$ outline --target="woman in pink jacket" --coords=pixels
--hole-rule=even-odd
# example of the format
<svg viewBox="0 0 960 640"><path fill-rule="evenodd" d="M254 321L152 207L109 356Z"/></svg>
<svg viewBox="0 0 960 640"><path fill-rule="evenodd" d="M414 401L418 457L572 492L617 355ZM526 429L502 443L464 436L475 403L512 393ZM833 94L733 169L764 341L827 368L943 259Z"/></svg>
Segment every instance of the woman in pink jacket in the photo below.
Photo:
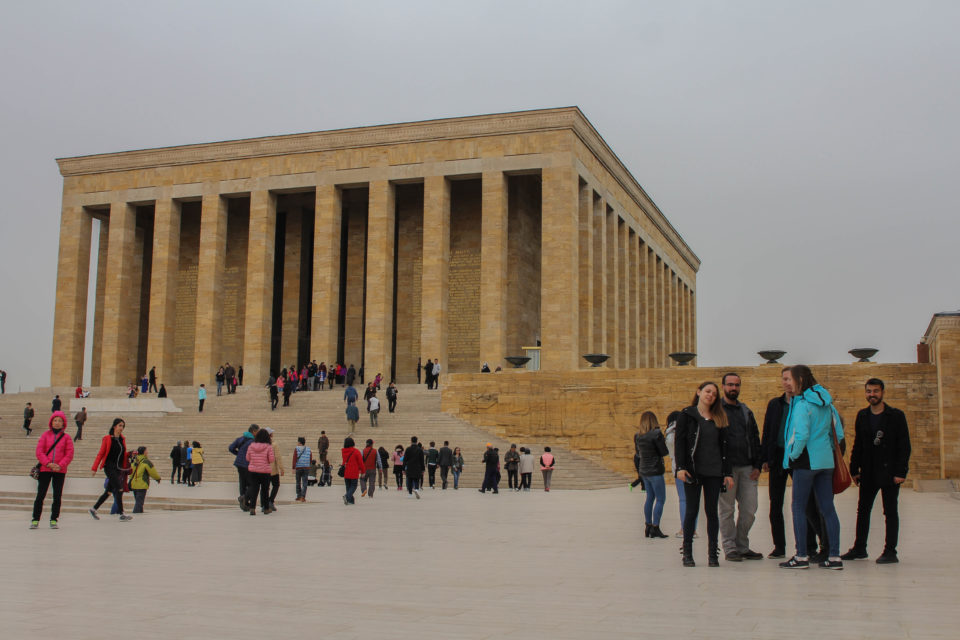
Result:
<svg viewBox="0 0 960 640"><path fill-rule="evenodd" d="M50 523L50 529L57 529L64 481L67 469L74 456L74 443L65 428L67 423L65 414L61 411L54 411L48 423L48 430L41 435L36 447L36 457L41 466L30 529L38 529L43 504L51 481L53 485L53 499Z"/></svg>
<svg viewBox="0 0 960 640"><path fill-rule="evenodd" d="M272 512L269 497L269 489L273 463L275 459L275 455L270 438L270 434L266 428L261 428L256 435L246 451L246 457L248 464L249 479L245 503L240 507L252 516L256 514L256 503L258 491L260 496L261 511L264 515Z"/></svg>

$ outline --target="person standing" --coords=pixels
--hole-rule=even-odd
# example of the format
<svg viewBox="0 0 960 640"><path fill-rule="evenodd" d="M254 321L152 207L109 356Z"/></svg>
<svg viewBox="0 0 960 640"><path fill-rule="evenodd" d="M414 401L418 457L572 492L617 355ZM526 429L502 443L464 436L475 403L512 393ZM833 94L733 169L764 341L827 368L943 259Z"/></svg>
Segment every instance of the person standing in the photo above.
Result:
<svg viewBox="0 0 960 640"><path fill-rule="evenodd" d="M312 456L310 448L306 444L305 437L298 437L298 444L295 448L293 458L293 469L295 473L296 487L296 502L305 502L309 472Z"/></svg>
<svg viewBox="0 0 960 640"><path fill-rule="evenodd" d="M5 385L7 377L7 372L4 370L0 370L0 395L5 394ZM419 365L419 358L418 360L418 367ZM419 378L418 381L419 383Z"/></svg>
<svg viewBox="0 0 960 640"><path fill-rule="evenodd" d="M438 391L439 387L439 379L441 371L441 366L438 358L435 358L433 364L432 372L433 384L433 389Z"/></svg>
<svg viewBox="0 0 960 640"><path fill-rule="evenodd" d="M347 386L353 386L355 379L356 381L357 373L355 366L351 363L348 368L346 372L346 382Z"/></svg>
<svg viewBox="0 0 960 640"><path fill-rule="evenodd" d="M227 393L232 394L236 392L237 381L236 378L236 371L232 365L228 361L224 368L225 381L227 388Z"/></svg>
<svg viewBox="0 0 960 640"><path fill-rule="evenodd" d="M516 491L520 491L518 472L520 457L516 444L511 444L510 448L504 457L504 465L508 473L508 488Z"/></svg>
<svg viewBox="0 0 960 640"><path fill-rule="evenodd" d="M243 386L243 382L244 372L242 364L241 366L240 364L237 370L237 374L238 386Z"/></svg>
<svg viewBox="0 0 960 640"><path fill-rule="evenodd" d="M367 438L365 447L362 452L363 469L363 473L360 477L361 496L372 498L376 488L375 485L377 474L377 470L380 466L379 454L374 447L374 441Z"/></svg>
<svg viewBox="0 0 960 640"><path fill-rule="evenodd" d="M30 426L35 414L34 410L31 403L27 402L24 409L23 414L24 420L22 428L26 431L26 436L31 435L32 431Z"/></svg>
<svg viewBox="0 0 960 640"><path fill-rule="evenodd" d="M256 514L256 506L258 493L260 498L261 512L265 515L272 512L269 501L269 489L272 463L276 458L270 439L270 433L265 429L259 429L254 437L254 441L246 447L245 456L248 463L249 481L244 503L241 504L241 508L252 516Z"/></svg>
<svg viewBox="0 0 960 640"><path fill-rule="evenodd" d="M484 493L490 488L494 494L498 494L497 477L499 470L499 456L492 446L492 443L486 443L486 448L481 461L485 465L485 470L483 482L479 492Z"/></svg>
<svg viewBox="0 0 960 640"><path fill-rule="evenodd" d="M76 442L82 440L82 429L88 417L88 415L85 407L81 407L83 408L75 415L75 421L77 429L76 436L74 439Z"/></svg>
<svg viewBox="0 0 960 640"><path fill-rule="evenodd" d="M238 501L242 505L247 492L249 481L249 473L248 462L246 456L246 451L250 444L254 441L255 435L261 428L255 423L250 425L249 429L231 443L228 447L228 451L235 455L234 465L237 469L239 486L239 494ZM180 460L185 460L185 457Z"/></svg>
<svg viewBox="0 0 960 640"><path fill-rule="evenodd" d="M380 446L377 451L380 458L380 463L378 466L377 482L379 487L385 490L388 489L389 460L390 456L389 452L382 446Z"/></svg>
<svg viewBox="0 0 960 640"><path fill-rule="evenodd" d="M354 494L358 485L359 479L364 473L364 464L361 453L355 446L354 440L349 436L344 439L343 447L341 452L344 469L345 493L343 496L344 505L354 505L355 501Z"/></svg>
<svg viewBox="0 0 960 640"><path fill-rule="evenodd" d="M445 441L439 451L438 461L440 469L442 488L442 490L446 490L448 483L448 474L454 462L453 452L449 447L449 442Z"/></svg>
<svg viewBox="0 0 960 640"><path fill-rule="evenodd" d="M148 392L158 392L157 384L156 367L154 366L149 370L148 377Z"/></svg>
<svg viewBox="0 0 960 640"><path fill-rule="evenodd" d="M881 495L886 528L884 550L875 563L889 564L898 562L897 550L899 529L898 498L901 485L905 482L908 471L911 446L906 418L903 412L884 402L885 383L877 378L870 378L865 385L865 395L869 406L858 412L855 424L855 437L850 462L851 476L859 488L855 541L853 547L840 557L845 561L866 558L871 513L878 491Z"/></svg>
<svg viewBox="0 0 960 640"><path fill-rule="evenodd" d="M52 402L51 412L60 411L62 403L59 395L56 395Z"/></svg>
<svg viewBox="0 0 960 640"><path fill-rule="evenodd" d="M722 487L729 491L733 488L733 478L726 454L726 437L727 415L722 407L718 386L713 382L701 382L690 406L683 409L678 419L675 440L677 479L685 483L686 501L683 528L682 562L684 567L694 567L692 545L702 489L708 536L708 567L719 567L718 554L718 535L719 531L718 502Z"/></svg>
<svg viewBox="0 0 960 640"><path fill-rule="evenodd" d="M667 445L654 413L646 410L640 417L640 435L637 450L639 454L638 471L643 479L647 494L644 506L645 525L645 538L667 538L668 536L662 532L659 526L665 502L666 493L664 475L665 471L664 456L668 454Z"/></svg>
<svg viewBox="0 0 960 640"><path fill-rule="evenodd" d="M380 402L376 395L375 389L367 401L368 412L370 417L371 428L378 426L378 417L380 410Z"/></svg>
<svg viewBox="0 0 960 640"><path fill-rule="evenodd" d="M199 403L198 412L201 413L203 412L204 405L206 397L206 392L205 385L201 382L198 392L198 399Z"/></svg>
<svg viewBox="0 0 960 640"><path fill-rule="evenodd" d="M398 444L395 449L391 457L397 487L397 491L401 491L403 487L403 467L404 449L402 445Z"/></svg>
<svg viewBox="0 0 960 640"><path fill-rule="evenodd" d="M416 436L411 436L411 445L407 447L403 455L403 470L406 476L406 483L408 496L413 495L419 500L421 496L421 491L420 486L425 466L422 450L418 445L418 440Z"/></svg>
<svg viewBox="0 0 960 640"><path fill-rule="evenodd" d="M785 426L790 407L792 396L790 392L790 367L783 367L781 374L781 383L784 393L771 399L768 403L764 418L761 448L762 470L769 472L768 490L769 498L769 518L774 548L766 557L770 558L785 558L786 541L783 511L784 499L789 473L783 466L785 443ZM808 529L808 538L812 535Z"/></svg>
<svg viewBox="0 0 960 640"><path fill-rule="evenodd" d="M721 540L726 561L762 560L764 555L749 548L749 532L754 522L758 505L758 480L762 466L759 431L754 415L748 406L738 400L741 387L741 377L735 373L726 373L722 379L722 405L727 417L727 458L733 475L734 491L722 492L719 498L719 515ZM734 511L738 513L735 521Z"/></svg>
<svg viewBox="0 0 960 640"><path fill-rule="evenodd" d="M439 461L439 453L435 446L435 442L431 440L426 456L427 468L429 480L429 485L431 489L435 490L435 476Z"/></svg>
<svg viewBox="0 0 960 640"><path fill-rule="evenodd" d="M318 456L321 464L327 462L327 458L329 449L329 440L325 432L325 430L321 430L321 434L318 440Z"/></svg>
<svg viewBox="0 0 960 640"><path fill-rule="evenodd" d="M398 391L397 387L393 381L391 381L386 391L386 397L388 401L388 407L389 413L394 413L397 405Z"/></svg>
<svg viewBox="0 0 960 640"><path fill-rule="evenodd" d="M432 389L433 379L432 380L433 367L432 362L429 358L424 366L424 371L425 383L428 390Z"/></svg>
<svg viewBox="0 0 960 640"><path fill-rule="evenodd" d="M456 447L453 452L451 469L453 477L454 486L454 490L458 490L459 486L459 479L463 469L464 461L460 447ZM531 463L531 470L532 468L532 461Z"/></svg>
<svg viewBox="0 0 960 640"><path fill-rule="evenodd" d="M839 551L840 523L835 509L832 482L834 466L834 437L842 451L843 427L828 391L818 383L807 365L796 365L790 368L790 390L793 396L785 430L785 454L782 465L793 470L792 510L796 549L795 555L779 565L788 569L808 569L806 509L811 492L816 496L816 500L826 524L829 547L828 558L818 564L823 569L843 569Z"/></svg>
<svg viewBox="0 0 960 640"><path fill-rule="evenodd" d="M556 460L549 446L546 446L543 453L540 457L539 461L544 485L544 491L549 493L551 486L552 478L552 474L554 470Z"/></svg>
<svg viewBox="0 0 960 640"><path fill-rule="evenodd" d="M422 368L421 357L418 357L416 369L417 381L417 385L421 384L421 374Z"/></svg>
<svg viewBox="0 0 960 640"><path fill-rule="evenodd" d="M271 463L270 492L268 501L271 513L277 511L275 503L280 487L280 479L285 473L280 461L282 457L274 437L275 433L273 429L269 427L264 427L270 437L270 444L274 452L274 459Z"/></svg>
<svg viewBox="0 0 960 640"><path fill-rule="evenodd" d="M192 446L191 459L192 463L191 482L191 486L200 486L202 482L202 475L204 463L203 451L202 447L198 441L193 441Z"/></svg>
<svg viewBox="0 0 960 640"><path fill-rule="evenodd" d="M159 485L161 481L161 476L149 459L147 453L147 447L141 445L137 450L137 455L133 462L133 470L130 482L130 488L134 495L135 503L133 514L143 513L143 507L150 480L152 477Z"/></svg>
<svg viewBox="0 0 960 640"><path fill-rule="evenodd" d="M215 378L217 386L217 395L219 398L222 394L222 388L224 384L225 380L225 372L224 367L221 366L215 374Z"/></svg>
<svg viewBox="0 0 960 640"><path fill-rule="evenodd" d="M115 418L108 434L103 437L101 445L92 467L92 476L96 476L97 472L102 469L107 479L106 489L99 497L92 508L87 511L96 520L100 519L97 511L102 504L112 495L118 508L120 522L130 521L134 518L125 514L123 508L124 473L126 469L126 457L127 449L124 435L125 423L123 419Z"/></svg>
<svg viewBox="0 0 960 640"><path fill-rule="evenodd" d="M182 442L178 441L171 451L169 456L172 462L171 484L174 484L174 478L176 478L176 483L180 485L181 481L180 473L181 467L180 462L181 446Z"/></svg>
<svg viewBox="0 0 960 640"><path fill-rule="evenodd" d="M74 456L74 448L72 440L66 430L66 416L61 412L54 412L48 423L48 430L41 435L35 449L35 455L40 467L37 490L30 527L32 529L38 529L44 501L49 487L53 484L53 498L49 528L57 530L65 477L68 467Z"/></svg>
<svg viewBox="0 0 960 640"><path fill-rule="evenodd" d="M276 409L279 401L279 394L277 377L271 374L268 379L266 386L269 392L270 402L272 411Z"/></svg>

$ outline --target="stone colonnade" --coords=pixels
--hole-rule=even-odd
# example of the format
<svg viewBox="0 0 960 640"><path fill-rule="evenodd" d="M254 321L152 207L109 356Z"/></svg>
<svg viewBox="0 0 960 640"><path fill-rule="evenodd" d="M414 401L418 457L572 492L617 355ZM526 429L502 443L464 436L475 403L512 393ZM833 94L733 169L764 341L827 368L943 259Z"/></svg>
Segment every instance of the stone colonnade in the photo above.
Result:
<svg viewBox="0 0 960 640"><path fill-rule="evenodd" d="M461 136L441 143L415 142L372 150L320 144L408 135L393 126L311 134L60 160L64 184L51 384L75 385L83 375L92 238L98 230L91 375L92 385L124 385L154 366L166 385L210 383L218 366L226 362L244 366L247 384L263 384L271 370L312 360L363 365L369 379L379 372L402 383L415 380L417 358L439 358L445 372L475 372L485 360L493 368L540 340L543 370L570 370L587 366L583 353L608 352L612 368L665 367L671 351L695 350L695 272L699 264L659 212L643 214L635 202L641 191L612 155L576 108L409 124L412 137L468 129L488 135L493 126L511 135L476 142ZM306 142L317 144L317 155L283 153ZM578 138L604 153L600 161L584 149ZM583 129L576 137L563 126Z"/></svg>

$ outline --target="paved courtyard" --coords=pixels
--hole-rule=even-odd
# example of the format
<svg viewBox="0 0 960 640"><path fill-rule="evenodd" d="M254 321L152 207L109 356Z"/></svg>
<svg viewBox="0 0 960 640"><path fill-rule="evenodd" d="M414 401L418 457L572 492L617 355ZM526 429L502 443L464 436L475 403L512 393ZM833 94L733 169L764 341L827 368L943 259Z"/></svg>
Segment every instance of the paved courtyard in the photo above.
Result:
<svg viewBox="0 0 960 640"><path fill-rule="evenodd" d="M421 501L389 489L348 509L341 503L342 487L311 488L305 505L285 505L275 515L250 517L236 508L185 512L153 511L125 525L106 515L98 522L83 514L63 514L60 531L47 530L49 498L40 530L29 531L27 512L0 511L3 558L0 616L4 638L280 638L642 638L957 638L960 616L956 601L960 580L960 556L954 544L960 524L960 501L946 494L904 492L901 501L901 565L877 566L872 560L882 549L882 516L877 502L869 561L849 562L843 572L781 570L773 559L707 568L705 540L698 540L695 569L681 568L675 539L643 540L642 493L625 489L489 495L472 490L427 491ZM850 490L840 497L843 551L851 544L857 494ZM156 495L190 491L208 497L230 497L235 486L224 483L193 489L164 485ZM753 535L754 549L767 553L771 548L764 496ZM679 528L675 496L670 488L663 529L672 534ZM72 477L67 488L75 493L93 493L101 481ZM0 477L1 490L31 488L29 478ZM292 487L284 485L280 498L292 499Z"/></svg>

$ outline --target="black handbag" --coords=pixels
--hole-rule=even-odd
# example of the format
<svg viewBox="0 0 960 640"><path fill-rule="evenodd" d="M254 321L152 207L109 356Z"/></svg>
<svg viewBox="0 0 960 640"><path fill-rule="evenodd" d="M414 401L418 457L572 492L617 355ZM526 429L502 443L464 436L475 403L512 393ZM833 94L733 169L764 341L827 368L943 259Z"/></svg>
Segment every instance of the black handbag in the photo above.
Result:
<svg viewBox="0 0 960 640"><path fill-rule="evenodd" d="M337 474L341 478L345 476L345 465L341 464L338 469Z"/></svg>
<svg viewBox="0 0 960 640"><path fill-rule="evenodd" d="M38 462L29 472L30 477L35 480L39 480L41 469L41 464ZM47 451L48 456L55 448L59 442L64 436L65 428L55 440L53 444Z"/></svg>

